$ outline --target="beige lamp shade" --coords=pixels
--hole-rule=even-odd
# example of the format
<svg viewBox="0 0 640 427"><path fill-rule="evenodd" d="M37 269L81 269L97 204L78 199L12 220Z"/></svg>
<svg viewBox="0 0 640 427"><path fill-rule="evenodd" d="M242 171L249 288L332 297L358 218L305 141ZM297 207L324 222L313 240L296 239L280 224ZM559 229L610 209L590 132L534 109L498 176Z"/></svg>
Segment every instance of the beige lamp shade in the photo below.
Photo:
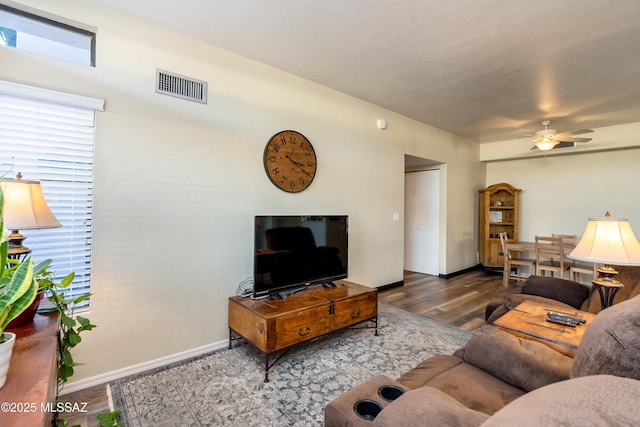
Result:
<svg viewBox="0 0 640 427"><path fill-rule="evenodd" d="M61 226L51 211L47 204L39 181L13 180L4 180L0 183L4 196L4 225L6 229L15 230L56 228Z"/></svg>
<svg viewBox="0 0 640 427"><path fill-rule="evenodd" d="M640 265L640 244L637 240L634 234L628 219L618 219L610 218L607 213L606 218L590 218L582 237L578 244L568 256L573 259L595 263L618 265Z"/></svg>

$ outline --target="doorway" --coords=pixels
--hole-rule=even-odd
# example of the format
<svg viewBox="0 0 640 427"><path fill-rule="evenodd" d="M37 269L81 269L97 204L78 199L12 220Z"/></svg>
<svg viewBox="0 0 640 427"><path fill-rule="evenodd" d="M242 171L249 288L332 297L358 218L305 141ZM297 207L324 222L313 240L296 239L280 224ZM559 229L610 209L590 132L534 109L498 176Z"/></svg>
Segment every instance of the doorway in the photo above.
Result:
<svg viewBox="0 0 640 427"><path fill-rule="evenodd" d="M405 218L404 241L404 270L432 275L439 276L439 236L440 225L439 221L440 211L440 170L436 169L411 171L405 170Z"/></svg>

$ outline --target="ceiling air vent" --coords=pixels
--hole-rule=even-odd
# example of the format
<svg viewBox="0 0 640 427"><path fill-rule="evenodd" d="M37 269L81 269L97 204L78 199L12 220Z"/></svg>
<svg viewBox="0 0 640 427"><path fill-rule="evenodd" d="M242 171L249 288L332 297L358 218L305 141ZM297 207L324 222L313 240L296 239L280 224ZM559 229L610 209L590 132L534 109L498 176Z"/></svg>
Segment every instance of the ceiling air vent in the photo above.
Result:
<svg viewBox="0 0 640 427"><path fill-rule="evenodd" d="M156 93L168 95L205 104L207 103L207 83L203 81L198 80L156 68Z"/></svg>

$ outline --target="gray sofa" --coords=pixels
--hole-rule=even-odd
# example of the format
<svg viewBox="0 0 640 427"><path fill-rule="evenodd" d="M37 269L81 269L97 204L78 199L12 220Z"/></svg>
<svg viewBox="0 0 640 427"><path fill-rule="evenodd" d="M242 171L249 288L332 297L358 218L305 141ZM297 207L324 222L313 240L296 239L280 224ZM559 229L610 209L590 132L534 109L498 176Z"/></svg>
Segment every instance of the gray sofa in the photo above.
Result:
<svg viewBox="0 0 640 427"><path fill-rule="evenodd" d="M519 425L544 426L548 425L583 426L640 425L640 325L640 297L635 297L602 311L588 327L574 359L564 356L543 344L515 337L490 325L480 328L465 347L448 356L441 355L429 358L396 380L383 376L376 377L354 388L330 402L325 409L325 423L326 427L343 426L506 426ZM403 391L400 397L380 395L392 385Z"/></svg>

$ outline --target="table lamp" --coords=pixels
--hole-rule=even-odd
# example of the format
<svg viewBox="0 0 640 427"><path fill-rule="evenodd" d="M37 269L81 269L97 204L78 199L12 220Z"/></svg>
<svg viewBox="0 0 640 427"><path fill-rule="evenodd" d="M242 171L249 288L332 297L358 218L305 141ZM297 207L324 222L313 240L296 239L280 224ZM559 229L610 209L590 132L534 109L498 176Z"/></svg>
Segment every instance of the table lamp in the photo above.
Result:
<svg viewBox="0 0 640 427"><path fill-rule="evenodd" d="M8 238L8 254L10 258L18 258L32 251L21 244L25 238L18 230L55 228L62 227L49 208L46 201L39 181L29 181L23 180L19 172L16 180L4 180L0 182L4 196L4 224L7 229L12 231Z"/></svg>
<svg viewBox="0 0 640 427"><path fill-rule="evenodd" d="M589 218L586 228L579 243L567 257L572 259L594 263L603 264L603 267L598 269L599 275L592 282L599 292L603 309L612 305L614 296L624 285L615 279L617 272L611 265L640 265L640 245L635 236L627 218L615 219L607 212L604 218Z"/></svg>

